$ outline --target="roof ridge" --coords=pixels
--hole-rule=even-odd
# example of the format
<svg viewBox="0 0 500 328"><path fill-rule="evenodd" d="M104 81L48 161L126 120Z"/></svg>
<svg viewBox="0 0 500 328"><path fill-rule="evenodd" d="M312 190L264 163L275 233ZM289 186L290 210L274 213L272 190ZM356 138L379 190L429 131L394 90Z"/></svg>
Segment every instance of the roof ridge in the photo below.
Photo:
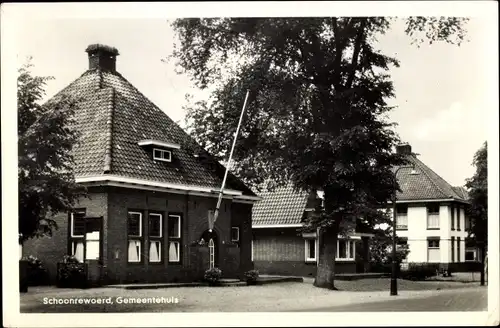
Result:
<svg viewBox="0 0 500 328"><path fill-rule="evenodd" d="M435 172L429 167L426 165L415 156L414 155L415 163L424 174L431 182L445 197L445 198L452 197L453 199L453 195L447 195L442 189L434 180L433 178L429 176L428 172L424 169L422 169L422 165L423 166L433 172L437 177L441 179L445 182L449 184L447 181L442 178Z"/></svg>
<svg viewBox="0 0 500 328"><path fill-rule="evenodd" d="M112 146L113 126L113 122L115 102L115 89L112 87L109 88L111 93L110 98L110 102L108 108L108 115L106 123L107 130L106 133L106 139L105 150L104 165L103 169L104 173L111 173L112 155ZM101 80L102 82L102 75Z"/></svg>

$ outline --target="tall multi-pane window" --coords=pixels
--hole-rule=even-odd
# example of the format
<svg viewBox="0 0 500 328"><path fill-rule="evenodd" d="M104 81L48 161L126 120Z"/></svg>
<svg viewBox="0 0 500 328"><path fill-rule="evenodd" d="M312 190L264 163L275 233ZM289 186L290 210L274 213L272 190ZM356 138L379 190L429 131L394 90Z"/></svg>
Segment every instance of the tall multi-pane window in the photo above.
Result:
<svg viewBox="0 0 500 328"><path fill-rule="evenodd" d="M439 238L430 238L427 240L428 246L428 262L440 262L440 242Z"/></svg>
<svg viewBox="0 0 500 328"><path fill-rule="evenodd" d="M451 230L455 230L455 207L453 206L451 206Z"/></svg>
<svg viewBox="0 0 500 328"><path fill-rule="evenodd" d="M169 244L168 248L169 252L169 262L173 263L177 263L181 261L181 224L182 224L181 220L181 216L179 215L170 214L168 217L168 234Z"/></svg>
<svg viewBox="0 0 500 328"><path fill-rule="evenodd" d="M452 236L451 239L451 262L455 262L455 237Z"/></svg>
<svg viewBox="0 0 500 328"><path fill-rule="evenodd" d="M347 240L343 239L341 240L337 240L337 253L336 260L354 260L355 256L355 242L351 240Z"/></svg>
<svg viewBox="0 0 500 328"><path fill-rule="evenodd" d="M408 228L408 206L406 205L397 205L396 210L396 229L401 230L407 230Z"/></svg>
<svg viewBox="0 0 500 328"><path fill-rule="evenodd" d="M70 213L70 245L71 255L75 257L78 261L83 262L84 260L85 235L86 231L85 226L85 219L86 211L82 209Z"/></svg>
<svg viewBox="0 0 500 328"><path fill-rule="evenodd" d="M457 262L461 262L461 238L459 237L457 237Z"/></svg>
<svg viewBox="0 0 500 328"><path fill-rule="evenodd" d="M157 263L162 261L162 248L163 226L163 215L160 213L149 213L149 262Z"/></svg>
<svg viewBox="0 0 500 328"><path fill-rule="evenodd" d="M142 262L142 242L143 238L142 229L142 212L136 211L129 211L127 219L128 235L128 262Z"/></svg>
<svg viewBox="0 0 500 328"><path fill-rule="evenodd" d="M427 229L439 229L440 226L439 222L440 214L440 209L439 204L428 204L427 207Z"/></svg>
<svg viewBox="0 0 500 328"><path fill-rule="evenodd" d="M457 207L457 230L461 230L461 208L459 207Z"/></svg>
<svg viewBox="0 0 500 328"><path fill-rule="evenodd" d="M317 260L317 256L316 239L305 239L305 261L308 262L316 261Z"/></svg>

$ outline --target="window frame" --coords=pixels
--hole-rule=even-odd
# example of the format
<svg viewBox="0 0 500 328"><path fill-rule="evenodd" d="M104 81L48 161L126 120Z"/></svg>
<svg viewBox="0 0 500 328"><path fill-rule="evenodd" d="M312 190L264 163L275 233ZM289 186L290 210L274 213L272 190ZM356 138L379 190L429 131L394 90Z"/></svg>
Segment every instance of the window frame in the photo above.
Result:
<svg viewBox="0 0 500 328"><path fill-rule="evenodd" d="M74 243L82 242L83 246L82 264L86 261L86 227L85 216L87 215L86 208L79 208L69 212L69 228L68 226L69 231L68 238L67 253L71 256L75 256L74 251L73 253L74 247ZM74 221L76 212L83 215L84 225L84 235L73 235L74 225Z"/></svg>
<svg viewBox="0 0 500 328"><path fill-rule="evenodd" d="M144 222L143 218L144 214L143 211L134 209L128 209L127 212L127 249L126 247L127 253L127 264L141 264L144 262L144 258L143 254L144 250L144 231L143 226ZM130 214L139 214L139 235L130 235L129 216ZM129 257L129 249L131 241L139 242L139 261L131 261Z"/></svg>
<svg viewBox="0 0 500 328"><path fill-rule="evenodd" d="M164 213L157 211L149 211L148 214L148 262L151 264L163 264L165 255L163 251L164 245ZM152 235L151 232L152 231L151 226L151 216L160 216L159 222L160 226L159 227L159 231L160 235ZM159 243L158 250L159 248L159 261L151 261L151 257L149 255L151 251L151 246L153 242Z"/></svg>
<svg viewBox="0 0 500 328"><path fill-rule="evenodd" d="M234 226L232 227L231 228L231 241L234 242L240 242L240 228L238 226ZM233 237L233 231L236 231L237 233L237 237L235 240Z"/></svg>
<svg viewBox="0 0 500 328"><path fill-rule="evenodd" d="M183 256L182 247L182 214L180 213L168 213L167 220L167 227L168 259L168 263L170 264L177 265L181 265L182 263L182 254ZM171 218L173 217L177 218L178 222L178 226L177 233L178 231L178 236L170 236L170 230ZM173 261L170 257L170 249L171 243L177 243L178 245L178 259L177 261Z"/></svg>
<svg viewBox="0 0 500 328"><path fill-rule="evenodd" d="M461 237L457 237L457 263L460 263L461 261Z"/></svg>
<svg viewBox="0 0 500 328"><path fill-rule="evenodd" d="M455 206L451 206L451 230L454 231L455 229Z"/></svg>
<svg viewBox="0 0 500 328"><path fill-rule="evenodd" d="M467 248L466 246L465 251L465 255L464 262L477 262L477 249L472 247ZM467 257L467 253L471 253L472 252L473 254L473 258L472 260L468 260Z"/></svg>
<svg viewBox="0 0 500 328"><path fill-rule="evenodd" d="M461 207L459 206L457 206L457 229L455 230L460 231L461 231Z"/></svg>
<svg viewBox="0 0 500 328"><path fill-rule="evenodd" d="M355 240L351 239L337 239L336 257L335 260L337 261L341 261L348 262L355 261L356 249L356 244ZM339 257L340 255L339 248L340 250L340 243L341 241L346 243L346 253L347 257L343 258ZM351 247L352 244L352 249Z"/></svg>
<svg viewBox="0 0 500 328"><path fill-rule="evenodd" d="M455 261L455 237L453 236L451 236L451 262L454 263Z"/></svg>
<svg viewBox="0 0 500 328"><path fill-rule="evenodd" d="M317 239L313 238L306 238L304 239L305 245L305 252L304 254L305 258L304 258L306 263L316 263L318 259L318 250ZM314 245L314 258L309 257L311 249L310 245L311 241Z"/></svg>
<svg viewBox="0 0 500 328"><path fill-rule="evenodd" d="M169 150L158 148L153 148L152 152L153 154L153 160L157 161L170 162L172 161L172 152ZM156 151L160 152L163 156L163 157L159 157L155 156L155 153ZM165 154L168 153L168 159L164 157L164 154Z"/></svg>
<svg viewBox="0 0 500 328"><path fill-rule="evenodd" d="M427 240L426 250L427 252L427 262L432 263L440 263L441 261L441 241L440 237L428 237ZM436 250L436 248L439 252L439 261L435 262L431 262L429 256L429 250ZM437 242L437 246L430 246L431 241L432 242Z"/></svg>
<svg viewBox="0 0 500 328"><path fill-rule="evenodd" d="M438 203L437 205L433 204L427 204L426 207L426 226L427 230L440 230L440 225L441 227L440 220L440 206ZM437 216L437 222L438 222L437 226L429 226L429 218L432 216ZM437 208L437 212L431 212L430 209L435 209L433 208Z"/></svg>

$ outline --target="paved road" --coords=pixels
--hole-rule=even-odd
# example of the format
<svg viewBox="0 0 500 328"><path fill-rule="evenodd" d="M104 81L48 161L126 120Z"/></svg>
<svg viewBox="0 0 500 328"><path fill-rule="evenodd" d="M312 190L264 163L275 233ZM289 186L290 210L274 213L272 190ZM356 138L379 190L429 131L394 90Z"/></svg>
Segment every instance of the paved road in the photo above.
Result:
<svg viewBox="0 0 500 328"><path fill-rule="evenodd" d="M394 300L387 300L376 302L364 303L330 307L326 308L308 309L307 312L369 312L422 311L487 311L487 288L462 289L450 291L443 291L433 295L423 298L411 299L398 299L396 295Z"/></svg>

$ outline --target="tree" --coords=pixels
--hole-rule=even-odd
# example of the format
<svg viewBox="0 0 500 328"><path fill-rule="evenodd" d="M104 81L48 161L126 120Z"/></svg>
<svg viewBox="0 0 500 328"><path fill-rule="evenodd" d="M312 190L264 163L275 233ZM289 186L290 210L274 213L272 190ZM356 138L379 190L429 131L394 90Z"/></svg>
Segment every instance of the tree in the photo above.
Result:
<svg viewBox="0 0 500 328"><path fill-rule="evenodd" d="M394 191L395 179L392 168L403 163L403 159L391 150L400 141L385 116L391 109L386 101L395 95L388 71L390 67L400 65L396 58L384 55L376 47L376 38L390 28L392 20L381 17L324 17L320 18L242 18L178 19L172 24L180 39L180 47L173 52L178 65L190 74L199 88L213 88L213 94L209 102L198 102L188 109L187 117L192 134L208 150L221 159L230 147L246 90L251 91L247 113L234 155L236 162L235 173L252 185L260 185L266 181L268 189L292 181L296 189L308 191L320 190L324 191L324 206L318 215L310 217L305 223L308 228L319 229L319 260L315 286L334 289L335 257L338 234L352 229L358 217L362 217L372 226L378 222L385 222L386 218L378 209L385 208ZM418 30L412 37L418 42L421 33L436 41L460 42L463 21L454 19L408 18L407 23L408 33ZM433 25L440 29L434 34Z"/></svg>
<svg viewBox="0 0 500 328"><path fill-rule="evenodd" d="M468 191L470 201L470 205L467 209L468 216L471 220L471 224L469 234L474 239L481 250L481 261L482 265L481 274L481 285L484 285L484 262L487 249L488 235L487 227L488 217L488 186L487 163L487 142L484 142L483 146L475 153L472 164L476 167L476 171L472 177L466 181L466 187Z"/></svg>
<svg viewBox="0 0 500 328"><path fill-rule="evenodd" d="M34 237L45 235L51 235L53 229L57 229L57 225L53 217L57 213L70 210L77 198L84 194L84 190L75 183L72 167L73 161L71 154L72 147L77 142L78 134L71 127L73 114L77 106L77 100L62 96L55 100L42 105L40 103L45 93L46 82L53 78L33 76L30 70L33 65L29 63L20 68L17 83L18 113L18 168L19 190L19 232L21 241Z"/></svg>

